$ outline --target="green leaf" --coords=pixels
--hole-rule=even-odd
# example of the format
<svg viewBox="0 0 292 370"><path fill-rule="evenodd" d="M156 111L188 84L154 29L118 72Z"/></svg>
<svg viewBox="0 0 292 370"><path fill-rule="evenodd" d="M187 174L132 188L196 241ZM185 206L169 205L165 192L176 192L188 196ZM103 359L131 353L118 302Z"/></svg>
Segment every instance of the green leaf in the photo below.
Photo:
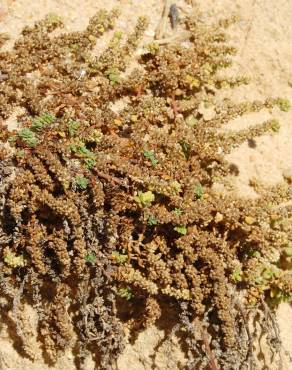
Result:
<svg viewBox="0 0 292 370"><path fill-rule="evenodd" d="M87 168L90 170L96 165L96 160L94 159L88 158L84 160L84 162Z"/></svg>
<svg viewBox="0 0 292 370"><path fill-rule="evenodd" d="M264 278L262 279L268 280L272 279L275 275L276 272L271 268L266 268L262 271L261 276Z"/></svg>
<svg viewBox="0 0 292 370"><path fill-rule="evenodd" d="M116 262L120 264L124 264L128 260L128 256L125 254L123 254L118 251L114 251L113 250L112 255L116 261Z"/></svg>
<svg viewBox="0 0 292 370"><path fill-rule="evenodd" d="M61 17L57 14L52 12L47 15L45 19L47 24L49 25L47 26L57 26L62 24Z"/></svg>
<svg viewBox="0 0 292 370"><path fill-rule="evenodd" d="M180 208L175 208L172 212L177 216L181 216L183 212L182 211Z"/></svg>
<svg viewBox="0 0 292 370"><path fill-rule="evenodd" d="M137 196L134 197L134 199L140 206L145 207L150 206L153 201L155 200L155 196L151 191L143 192L139 191Z"/></svg>
<svg viewBox="0 0 292 370"><path fill-rule="evenodd" d="M170 184L171 188L172 188L178 193L180 193L182 190L182 186L179 182L175 180L176 181L172 181Z"/></svg>
<svg viewBox="0 0 292 370"><path fill-rule="evenodd" d="M49 113L47 113L35 118L32 122L31 129L36 131L40 131L46 126L49 124L53 123L56 117Z"/></svg>
<svg viewBox="0 0 292 370"><path fill-rule="evenodd" d="M80 126L80 123L76 121L69 121L68 125L68 129L69 135L70 137L74 137L77 133Z"/></svg>
<svg viewBox="0 0 292 370"><path fill-rule="evenodd" d="M158 161L155 157L154 153L151 151L144 151L143 153L146 159L147 157L151 162L151 163L154 168L158 163Z"/></svg>
<svg viewBox="0 0 292 370"><path fill-rule="evenodd" d="M85 261L88 263L93 264L91 265L95 264L96 260L96 254L93 252L88 253L85 257Z"/></svg>
<svg viewBox="0 0 292 370"><path fill-rule="evenodd" d="M14 252L10 252L12 253L6 255L4 258L4 262L9 266L13 268L19 267L23 267L25 263L23 255L19 255L17 256Z"/></svg>
<svg viewBox="0 0 292 370"><path fill-rule="evenodd" d="M103 133L99 130L95 129L93 130L92 130L87 138L87 141L91 141L98 144L99 143L100 143L103 137Z"/></svg>
<svg viewBox="0 0 292 370"><path fill-rule="evenodd" d="M17 135L13 135L8 138L8 142L15 142L17 139Z"/></svg>
<svg viewBox="0 0 292 370"><path fill-rule="evenodd" d="M120 82L120 73L118 69L116 68L109 68L105 73L105 75L109 78L111 86L112 85L114 85Z"/></svg>
<svg viewBox="0 0 292 370"><path fill-rule="evenodd" d="M276 133L279 132L279 131L281 127L280 123L276 119L272 119L270 122L270 130Z"/></svg>
<svg viewBox="0 0 292 370"><path fill-rule="evenodd" d="M24 151L26 150L18 150L17 152L16 150L16 155L17 157L21 157L21 158L25 157L26 152Z"/></svg>
<svg viewBox="0 0 292 370"><path fill-rule="evenodd" d="M87 149L85 144L83 143L80 144L82 145L70 144L69 147L70 151L74 153L77 156L82 158L84 162L86 167L90 170L93 169L96 164L96 155L88 149Z"/></svg>
<svg viewBox="0 0 292 370"><path fill-rule="evenodd" d="M118 296L127 300L130 300L134 296L131 289L128 287L126 288L120 288L117 292Z"/></svg>
<svg viewBox="0 0 292 370"><path fill-rule="evenodd" d="M114 34L114 38L119 41L121 40L123 36L123 32L121 31L116 31Z"/></svg>
<svg viewBox="0 0 292 370"><path fill-rule="evenodd" d="M280 109L280 110L284 112L288 112L289 111L291 107L291 103L288 99L278 98L276 102Z"/></svg>
<svg viewBox="0 0 292 370"><path fill-rule="evenodd" d="M71 144L69 145L69 149L74 153L81 157L93 159L95 158L95 154L93 153L88 149L87 149L85 144L83 142L81 145Z"/></svg>
<svg viewBox="0 0 292 370"><path fill-rule="evenodd" d="M204 193L204 189L201 184L199 184L195 186L194 191L195 196L199 199L202 198L202 197Z"/></svg>
<svg viewBox="0 0 292 370"><path fill-rule="evenodd" d="M237 267L237 269L236 267L231 275L232 280L236 282L241 282L242 280L242 273L241 269Z"/></svg>
<svg viewBox="0 0 292 370"><path fill-rule="evenodd" d="M86 157L91 157L95 155L88 149L87 149L85 145L82 145L81 147L80 145L77 151L77 153Z"/></svg>
<svg viewBox="0 0 292 370"><path fill-rule="evenodd" d="M152 215L150 215L148 219L147 224L150 226L154 226L158 224L158 222L156 218Z"/></svg>
<svg viewBox="0 0 292 370"><path fill-rule="evenodd" d="M36 136L35 137L35 133L28 128L24 128L19 131L18 136L21 138L24 143L31 147L32 147L38 144L38 140Z"/></svg>
<svg viewBox="0 0 292 370"><path fill-rule="evenodd" d="M187 234L187 228L185 226L179 225L175 227L174 226L174 230L180 234L185 235Z"/></svg>
<svg viewBox="0 0 292 370"><path fill-rule="evenodd" d="M89 183L89 181L86 177L82 176L77 176L75 179L75 183L78 189L83 190L85 190L87 187Z"/></svg>
<svg viewBox="0 0 292 370"><path fill-rule="evenodd" d="M187 161L190 157L190 144L188 144L185 140L181 140L180 142L179 140L179 143L182 149L184 155Z"/></svg>
<svg viewBox="0 0 292 370"><path fill-rule="evenodd" d="M71 144L68 146L70 151L74 153L77 153L78 149L78 146L75 144Z"/></svg>

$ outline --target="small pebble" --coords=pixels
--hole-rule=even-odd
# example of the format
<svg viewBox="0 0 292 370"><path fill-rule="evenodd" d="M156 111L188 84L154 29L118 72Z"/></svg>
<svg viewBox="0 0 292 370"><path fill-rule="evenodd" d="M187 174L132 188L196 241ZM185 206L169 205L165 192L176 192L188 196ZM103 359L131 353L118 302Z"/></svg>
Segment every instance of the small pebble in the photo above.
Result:
<svg viewBox="0 0 292 370"><path fill-rule="evenodd" d="M179 13L176 5L175 3L170 6L170 8L169 15L172 28L175 29L177 26L179 22Z"/></svg>

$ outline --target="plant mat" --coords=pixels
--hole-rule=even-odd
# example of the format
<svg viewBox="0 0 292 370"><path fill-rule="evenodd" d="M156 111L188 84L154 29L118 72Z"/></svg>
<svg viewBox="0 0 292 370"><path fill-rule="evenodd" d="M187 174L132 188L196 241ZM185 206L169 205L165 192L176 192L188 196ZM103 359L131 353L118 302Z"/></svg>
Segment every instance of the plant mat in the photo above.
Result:
<svg viewBox="0 0 292 370"><path fill-rule="evenodd" d="M147 19L140 18L132 34L124 38L120 32L114 33L106 49L97 58L90 54L100 37L114 27L118 12L99 11L90 21L85 31L55 36L49 34L63 24L57 15L52 14L32 27L26 27L12 50L0 53L1 181L1 263L1 313L16 335L16 343L24 355L34 359L34 349L29 346L29 332L21 317L25 305L30 304L37 310L37 329L45 360L52 365L63 351L73 345L77 368L84 368L84 360L90 351L101 369L112 368L119 353L123 350L125 326L133 339L139 331L159 321L167 313L174 323L167 340L176 334L188 359L186 368L254 368L253 333L248 324L250 317L259 319L271 348L278 356L281 367L281 346L273 310L281 301L291 301L291 207L287 202L291 197L291 176L286 175L286 183L270 189L255 181L253 185L259 196L249 203L229 195L218 194L212 187L239 170L225 161L224 155L246 140L268 133L273 134L279 130L279 123L274 119L237 133L221 134L218 128L238 116L276 106L287 112L290 102L281 98L235 104L226 99L219 103L215 99L217 91L248 82L242 77L235 78L219 77L218 72L229 66L236 50L228 44L224 30L236 19L224 19L212 27L201 24L199 15L188 15L182 20L185 43L156 42L146 45L135 70L127 74L127 68L147 26ZM18 118L21 129L9 131L4 122L18 106L24 109ZM121 110L113 110L113 104L123 101ZM6 35L1 35L1 43L6 42Z"/></svg>

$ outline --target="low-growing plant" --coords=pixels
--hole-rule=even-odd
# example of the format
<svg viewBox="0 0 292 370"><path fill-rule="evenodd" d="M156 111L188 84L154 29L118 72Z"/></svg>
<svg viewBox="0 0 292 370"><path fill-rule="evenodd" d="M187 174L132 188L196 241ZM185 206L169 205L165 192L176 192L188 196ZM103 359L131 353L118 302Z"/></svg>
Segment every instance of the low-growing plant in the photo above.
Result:
<svg viewBox="0 0 292 370"><path fill-rule="evenodd" d="M77 33L48 35L62 23L56 18L50 17L24 29L21 37L10 51L0 52L0 72L13 71L10 77L1 81L0 112L1 143L9 138L13 150L0 149L0 292L5 308L1 312L10 332L17 332L17 345L27 357L33 357L36 348L30 348L30 335L20 314L26 304L31 303L36 312L38 337L46 360L53 366L63 352L72 349L72 337L76 338L74 349L76 362L81 369L85 367L84 360L90 351L98 369L112 369L125 344L125 325L134 338L139 330L153 324L163 316L172 317L168 324L170 334L177 334L189 368L240 369L254 362L253 329L247 324L246 316L264 326L263 316L272 318L274 306L291 299L291 211L286 204L292 195L289 183L266 189L254 181L253 185L259 196L248 201L236 198L233 194L216 192L215 181L226 185L226 176L234 172L223 156L248 139L279 130L279 124L271 120L239 132L223 133L218 129L234 118L277 105L285 112L289 106L286 100L272 99L237 104L225 99L215 106L215 93L226 86L231 89L247 81L245 77L232 78L222 77L222 69L230 65L234 48L227 45L224 29L231 21L223 20L213 27L204 25L198 13L181 20L188 36L187 47L177 44L164 45L153 42L138 56L139 69L124 74L147 26L145 18L139 18L133 31L122 45L119 34L114 34L107 47L97 57L90 54L100 36L113 27L118 14L115 10L111 12L100 11L91 19L86 29ZM3 124L17 106L25 109L20 121L33 124L11 133ZM30 80L22 77L34 69L41 64L39 83L32 89ZM117 114L111 107L123 99L128 103ZM268 328L269 346L277 342L277 335ZM57 86L59 93L52 94L52 86ZM76 79L76 71L87 71L81 75ZM11 309L13 314L7 321L7 311ZM14 93L22 86L22 94Z"/></svg>
<svg viewBox="0 0 292 370"><path fill-rule="evenodd" d="M154 226L158 224L158 222L156 218L154 217L156 216L150 215L149 216L147 222L148 225L150 226Z"/></svg>
<svg viewBox="0 0 292 370"><path fill-rule="evenodd" d="M134 198L134 199L141 207L145 207L150 206L153 201L154 203L155 197L155 196L152 191L145 191L147 192L138 191L138 193Z"/></svg>
<svg viewBox="0 0 292 370"><path fill-rule="evenodd" d="M180 208L175 208L173 211L173 212L176 216L180 216L184 213L183 212Z"/></svg>
<svg viewBox="0 0 292 370"><path fill-rule="evenodd" d="M31 129L27 128L23 128L19 130L18 135L24 143L30 147L33 147L37 145L38 143L38 139L35 134Z"/></svg>
<svg viewBox="0 0 292 370"><path fill-rule="evenodd" d="M72 137L76 136L77 132L78 134L78 130L80 127L80 122L76 121L70 120L68 124L68 128L69 136Z"/></svg>
<svg viewBox="0 0 292 370"><path fill-rule="evenodd" d="M202 185L200 184L196 185L194 188L194 192L195 196L199 199L203 197L204 193L204 189Z"/></svg>
<svg viewBox="0 0 292 370"><path fill-rule="evenodd" d="M85 261L90 264L94 265L96 261L96 254L92 252L88 253L85 257Z"/></svg>
<svg viewBox="0 0 292 370"><path fill-rule="evenodd" d="M123 264L127 261L128 257L126 254L121 253L118 251L113 251L112 254L113 257L118 264Z"/></svg>
<svg viewBox="0 0 292 370"><path fill-rule="evenodd" d="M45 113L47 114L42 114L41 116L34 118L31 125L31 129L36 131L40 131L45 127L50 124L51 124L55 121L55 117L51 114L49 113Z"/></svg>
<svg viewBox="0 0 292 370"><path fill-rule="evenodd" d="M108 78L109 80L111 85L114 85L119 83L120 81L120 73L118 69L116 68L108 68L110 69L106 70L105 74Z"/></svg>
<svg viewBox="0 0 292 370"><path fill-rule="evenodd" d="M144 151L143 154L145 158L149 159L153 167L154 167L158 164L158 160L155 157L154 153L151 151Z"/></svg>
<svg viewBox="0 0 292 370"><path fill-rule="evenodd" d="M188 234L187 233L187 228L185 226L179 225L177 226L175 226L174 229L177 233L184 235Z"/></svg>
<svg viewBox="0 0 292 370"><path fill-rule="evenodd" d="M278 98L277 101L276 100L278 107L279 105L280 110L284 112L288 112L289 111L291 107L291 103L288 99Z"/></svg>
<svg viewBox="0 0 292 370"><path fill-rule="evenodd" d="M75 179L75 183L76 187L80 190L84 190L88 187L89 181L86 177L82 176L77 176Z"/></svg>
<svg viewBox="0 0 292 370"><path fill-rule="evenodd" d="M118 289L117 294L118 296L127 300L129 300L133 298L133 294L131 289L128 287L126 288L122 288Z"/></svg>

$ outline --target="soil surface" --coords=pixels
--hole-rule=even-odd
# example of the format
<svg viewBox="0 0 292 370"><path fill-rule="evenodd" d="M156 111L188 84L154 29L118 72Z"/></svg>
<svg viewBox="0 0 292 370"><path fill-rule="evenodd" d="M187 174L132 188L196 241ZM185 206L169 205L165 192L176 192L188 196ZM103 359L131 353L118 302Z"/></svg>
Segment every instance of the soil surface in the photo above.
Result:
<svg viewBox="0 0 292 370"><path fill-rule="evenodd" d="M292 101L292 42L291 0L243 0L194 0L187 3L177 1L180 11L191 11L192 1L202 12L207 23L212 22L216 19L234 14L238 15L241 19L229 29L231 41L238 49L238 53L234 60L234 65L229 73L240 73L248 76L252 82L247 86L243 86L231 91L226 90L223 94L237 101L258 99L281 96ZM110 9L115 6L120 8L121 15L116 28L127 33L132 28L139 14L149 16L150 24L145 35L145 41L150 41L153 37L163 9L163 0L149 0L82 0L40 0L36 1L18 0L0 0L0 31L8 33L11 38L4 48L11 47L25 25L30 25L52 12L60 15L66 25L62 32L84 29L90 17L100 8ZM230 183L240 197L252 197L256 195L249 185L250 179L257 178L267 184L273 184L283 181L283 175L292 170L292 111L284 113L277 109L273 114L273 118L279 119L282 128L276 135L265 135L255 140L255 145L243 144L229 155L228 159L239 168L239 175L230 179ZM151 327L140 334L135 344L128 344L124 352L119 358L117 366L118 370L184 369L185 359L177 344L167 342L161 345L158 352L155 347L164 340L164 332L161 328ZM34 313L29 306L22 314L32 334L30 343L35 349L35 362L21 357L13 346L9 335L5 329L5 323L1 323L0 340L0 369L44 370L48 368L42 359L41 352L34 335ZM283 346L284 370L292 369L292 363L285 352L292 348L292 307L283 303L278 309L277 318L280 329ZM238 130L264 121L272 115L266 111L260 111L230 122L227 129ZM55 370L75 370L73 353L67 351L54 367ZM259 344L259 357L266 358L266 365L258 369L279 369L276 365L269 364L270 354ZM16 113L9 120L9 126L14 129L16 122ZM95 368L93 362L88 358L87 370ZM98 48L97 54L109 36L105 36Z"/></svg>

